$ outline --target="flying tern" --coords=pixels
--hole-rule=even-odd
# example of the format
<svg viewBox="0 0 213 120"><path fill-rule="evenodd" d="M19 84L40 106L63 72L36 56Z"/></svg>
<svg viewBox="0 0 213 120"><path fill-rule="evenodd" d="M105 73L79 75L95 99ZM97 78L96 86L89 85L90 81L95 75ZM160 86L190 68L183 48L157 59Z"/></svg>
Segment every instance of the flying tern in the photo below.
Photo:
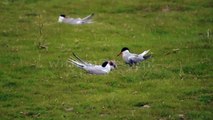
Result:
<svg viewBox="0 0 213 120"><path fill-rule="evenodd" d="M87 62L81 59L76 55L73 52L73 56L77 59L76 60L72 58L69 58L68 61L70 63L82 69L83 69L89 73L92 74L100 75L109 73L109 72L117 67L115 63L116 62L110 61L106 61L101 64L103 65L95 65Z"/></svg>
<svg viewBox="0 0 213 120"><path fill-rule="evenodd" d="M84 24L92 23L92 18L94 15L94 13L93 13L89 15L84 18L70 18L65 16L67 15L62 14L59 16L58 21L60 23L77 24L75 25Z"/></svg>
<svg viewBox="0 0 213 120"><path fill-rule="evenodd" d="M125 62L126 63L130 65L131 67L134 63L136 66L136 64L145 60L151 57L151 55L150 54L146 54L150 51L148 50L147 50L142 53L138 54L130 53L129 49L126 47L125 47L121 49L121 51L117 56L123 55L122 56L122 57Z"/></svg>

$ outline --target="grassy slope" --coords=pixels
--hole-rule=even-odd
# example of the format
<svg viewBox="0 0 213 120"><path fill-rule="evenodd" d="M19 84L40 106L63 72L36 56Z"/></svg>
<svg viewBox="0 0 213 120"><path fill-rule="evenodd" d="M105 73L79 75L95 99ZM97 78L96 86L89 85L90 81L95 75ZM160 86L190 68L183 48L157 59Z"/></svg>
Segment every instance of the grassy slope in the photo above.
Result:
<svg viewBox="0 0 213 120"><path fill-rule="evenodd" d="M49 1L25 0L1 0L0 5L1 14L0 35L0 104L0 119L92 119L175 119L179 119L179 114L183 114L185 119L213 119L212 108L213 103L212 62L213 57L212 50L212 42L213 38L212 33L213 27L212 0L182 0L178 1L158 0L123 0L117 1L103 0L105 1L94 0L91 2L88 0L63 0L63 2L56 0ZM100 63L107 59L113 59L117 61L118 65L118 69L105 76L97 76L89 75L78 69L73 66L69 66L66 62L72 51L76 52L78 55L87 60L96 63ZM134 52L138 53L150 48L153 54L153 58L140 64L137 68L130 68L124 64L120 57L115 57L123 46L127 46ZM62 13L75 17L82 17L93 12L96 13L94 24L78 26L74 26L57 23L57 16ZM48 49L40 49L37 47L39 43L47 45ZM149 104L150 108L141 108L145 104ZM173 49L179 49L177 53L172 52Z"/></svg>

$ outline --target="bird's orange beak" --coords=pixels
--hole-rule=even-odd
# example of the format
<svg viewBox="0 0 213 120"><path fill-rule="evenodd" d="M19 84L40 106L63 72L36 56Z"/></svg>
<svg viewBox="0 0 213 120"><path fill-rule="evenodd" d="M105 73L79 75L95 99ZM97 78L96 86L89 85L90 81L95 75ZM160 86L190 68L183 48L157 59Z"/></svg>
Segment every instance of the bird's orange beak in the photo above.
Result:
<svg viewBox="0 0 213 120"><path fill-rule="evenodd" d="M121 51L117 56L119 56L123 53Z"/></svg>

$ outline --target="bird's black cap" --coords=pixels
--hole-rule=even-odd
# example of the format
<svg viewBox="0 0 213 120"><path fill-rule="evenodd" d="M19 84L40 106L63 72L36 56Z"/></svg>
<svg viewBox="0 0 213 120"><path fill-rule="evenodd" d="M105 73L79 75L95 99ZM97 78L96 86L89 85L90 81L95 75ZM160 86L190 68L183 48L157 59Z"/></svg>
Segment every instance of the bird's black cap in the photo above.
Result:
<svg viewBox="0 0 213 120"><path fill-rule="evenodd" d="M130 50L126 47L124 47L121 49L121 53L122 52L126 50Z"/></svg>
<svg viewBox="0 0 213 120"><path fill-rule="evenodd" d="M102 65L102 67L105 67L108 63L108 61L105 61Z"/></svg>
<svg viewBox="0 0 213 120"><path fill-rule="evenodd" d="M59 15L62 17L66 17L66 15L64 14Z"/></svg>

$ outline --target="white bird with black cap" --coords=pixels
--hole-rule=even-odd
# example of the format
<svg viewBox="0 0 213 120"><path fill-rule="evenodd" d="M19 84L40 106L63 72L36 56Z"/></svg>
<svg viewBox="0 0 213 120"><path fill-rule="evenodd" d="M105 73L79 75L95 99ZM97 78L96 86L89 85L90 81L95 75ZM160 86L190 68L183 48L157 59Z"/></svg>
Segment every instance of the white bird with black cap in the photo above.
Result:
<svg viewBox="0 0 213 120"><path fill-rule="evenodd" d="M134 63L136 66L136 64L141 62L151 57L151 55L150 54L146 54L151 50L147 50L142 53L138 54L132 53L130 53L129 48L125 47L124 46L121 50L121 51L117 56L123 55L122 56L122 57L125 62L126 63L130 65L131 67Z"/></svg>
<svg viewBox="0 0 213 120"><path fill-rule="evenodd" d="M73 52L73 56L77 59L75 61L73 58L69 58L68 61L70 63L80 68L85 70L86 71L91 74L101 75L104 74L108 74L111 70L116 68L117 67L115 63L116 62L110 61L106 61L101 64L103 65L96 65L86 62L81 59L76 55Z"/></svg>
<svg viewBox="0 0 213 120"><path fill-rule="evenodd" d="M66 15L65 14L61 14L58 19L59 24L60 23L75 24L77 25L82 24L87 24L92 23L92 18L94 15L94 13L93 13L89 15L84 18L72 18L66 17Z"/></svg>

